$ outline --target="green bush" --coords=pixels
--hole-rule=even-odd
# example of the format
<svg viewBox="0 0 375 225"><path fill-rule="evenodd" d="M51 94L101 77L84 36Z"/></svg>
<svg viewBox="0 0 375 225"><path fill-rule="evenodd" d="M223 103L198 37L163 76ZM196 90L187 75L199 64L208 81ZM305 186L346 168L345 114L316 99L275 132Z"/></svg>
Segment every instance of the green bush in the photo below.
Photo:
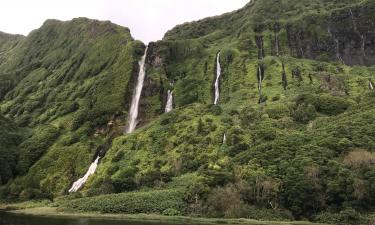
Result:
<svg viewBox="0 0 375 225"><path fill-rule="evenodd" d="M343 224L354 225L362 224L363 220L364 222L364 217L363 219L360 213L359 213L355 210L351 208L348 208L343 210L338 213L334 213L326 212L318 214L314 219L314 221L324 223L336 224L339 225Z"/></svg>
<svg viewBox="0 0 375 225"><path fill-rule="evenodd" d="M177 210L172 208L169 208L165 210L161 213L164 215L169 216L180 216L181 214L181 212Z"/></svg>
<svg viewBox="0 0 375 225"><path fill-rule="evenodd" d="M243 208L243 217L250 219L260 220L277 221L287 221L294 220L294 218L291 212L287 210L279 209L260 208L255 206L247 205L246 204Z"/></svg>
<svg viewBox="0 0 375 225"><path fill-rule="evenodd" d="M208 207L209 213L211 216L215 217L238 218L243 216L243 204L241 201L241 196L239 191L232 185L226 185L228 186L215 188L209 195L206 203Z"/></svg>
<svg viewBox="0 0 375 225"><path fill-rule="evenodd" d="M217 105L211 105L209 108L210 113L211 113L216 116L217 116L221 115L222 111L221 107Z"/></svg>
<svg viewBox="0 0 375 225"><path fill-rule="evenodd" d="M104 213L124 213L128 214L151 213L163 214L163 212L171 212L171 209L177 210L173 212L186 212L187 208L187 204L183 201L184 195L184 191L179 189L169 189L165 190L159 190L143 191L123 193L119 194L105 195L93 197L89 197L78 199L58 202L59 206L82 211L92 211Z"/></svg>
<svg viewBox="0 0 375 225"><path fill-rule="evenodd" d="M19 158L17 166L17 172L20 174L25 174L28 170L35 162L39 160L52 144L58 137L60 133L59 129L53 126L49 125L47 126L42 126L35 130L34 134L20 145L20 151Z"/></svg>
<svg viewBox="0 0 375 225"><path fill-rule="evenodd" d="M316 117L316 110L314 106L310 104L306 105L307 104L298 104L300 105L292 106L291 113L291 115L296 122L305 123L315 119Z"/></svg>
<svg viewBox="0 0 375 225"><path fill-rule="evenodd" d="M328 115L336 115L340 114L344 112L350 107L350 103L346 99L338 97L336 97L328 95L321 95L317 100L317 102L315 106L317 111Z"/></svg>
<svg viewBox="0 0 375 225"><path fill-rule="evenodd" d="M262 114L261 113L259 110L252 107L247 107L242 110L241 109L240 116L241 122L243 126L247 126L251 124L255 123L259 121Z"/></svg>
<svg viewBox="0 0 375 225"><path fill-rule="evenodd" d="M284 104L273 104L275 105L271 105L266 108L266 112L269 116L270 118L277 119L283 118L285 116L289 116L290 112L288 106L287 106Z"/></svg>

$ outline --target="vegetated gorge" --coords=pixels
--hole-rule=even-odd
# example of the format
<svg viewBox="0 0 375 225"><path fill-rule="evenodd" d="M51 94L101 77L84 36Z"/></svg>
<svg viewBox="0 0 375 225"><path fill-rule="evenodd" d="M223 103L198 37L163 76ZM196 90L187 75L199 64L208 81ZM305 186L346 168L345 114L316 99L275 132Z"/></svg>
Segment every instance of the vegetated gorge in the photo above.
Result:
<svg viewBox="0 0 375 225"><path fill-rule="evenodd" d="M69 211L132 214L142 213L175 216L242 218L276 221L308 220L314 222L341 224L373 224L375 215L375 0L253 0L240 10L218 16L180 25L167 32L162 40L146 45L132 38L128 29L108 22L79 18L66 22L47 20L42 26L27 36L0 34L0 197L4 203L23 202L23 207L47 206Z"/></svg>

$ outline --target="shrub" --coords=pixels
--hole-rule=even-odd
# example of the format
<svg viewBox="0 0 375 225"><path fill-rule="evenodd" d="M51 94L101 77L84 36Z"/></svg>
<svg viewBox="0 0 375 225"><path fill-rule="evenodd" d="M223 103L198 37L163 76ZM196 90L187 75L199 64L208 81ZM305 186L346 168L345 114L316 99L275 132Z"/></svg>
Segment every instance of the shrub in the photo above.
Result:
<svg viewBox="0 0 375 225"><path fill-rule="evenodd" d="M165 210L161 213L164 215L169 216L177 216L181 215L181 212L178 210L171 208L169 208Z"/></svg>
<svg viewBox="0 0 375 225"><path fill-rule="evenodd" d="M183 214L187 209L187 204L183 201L184 195L184 191L181 189L167 189L163 190L142 191L123 193L119 194L105 195L93 197L89 197L67 201L58 202L58 205L64 207L77 210L86 211L92 211L104 213L125 213L129 214L150 213L156 213L161 214L164 212L172 212L171 208Z"/></svg>
<svg viewBox="0 0 375 225"><path fill-rule="evenodd" d="M267 95L262 94L259 99L259 103L263 103L267 101L268 98Z"/></svg>
<svg viewBox="0 0 375 225"><path fill-rule="evenodd" d="M353 168L368 167L375 165L375 154L374 152L370 152L363 150L355 150L357 151L353 151L347 154L344 159L344 164L348 166Z"/></svg>
<svg viewBox="0 0 375 225"><path fill-rule="evenodd" d="M256 109L252 107L247 107L242 110L241 109L240 115L241 123L245 126L247 126L253 123L258 122L261 117L261 112Z"/></svg>
<svg viewBox="0 0 375 225"><path fill-rule="evenodd" d="M221 217L232 218L241 217L242 215L241 208L242 210L243 205L241 201L241 197L240 193L234 185L230 184L224 187L220 187L213 190L208 197L207 201L207 205L209 210L209 215L216 217Z"/></svg>
<svg viewBox="0 0 375 225"><path fill-rule="evenodd" d="M310 104L306 105L307 104L301 104L299 105L293 106L291 111L291 115L296 122L305 123L306 123L316 118L316 110L314 106Z"/></svg>
<svg viewBox="0 0 375 225"><path fill-rule="evenodd" d="M34 134L20 145L20 153L19 160L17 166L17 172L21 174L26 173L31 166L42 156L57 138L59 135L59 131L56 127L50 126L43 126L37 129Z"/></svg>
<svg viewBox="0 0 375 225"><path fill-rule="evenodd" d="M277 104L275 105L269 105L271 106L267 107L266 112L269 116L270 118L275 119L279 119L284 117L285 116L289 116L290 112L288 107L284 104Z"/></svg>
<svg viewBox="0 0 375 225"><path fill-rule="evenodd" d="M281 97L280 94L278 94L274 96L273 95L272 100L274 102L280 100Z"/></svg>
<svg viewBox="0 0 375 225"><path fill-rule="evenodd" d="M276 209L276 210L265 208L260 208L255 206L249 205L245 205L243 209L243 216L249 219L261 220L278 221L293 220L294 218L291 212L287 210L281 209Z"/></svg>
<svg viewBox="0 0 375 225"><path fill-rule="evenodd" d="M222 111L221 107L217 105L211 105L209 108L210 113L212 113L212 114L217 116L220 115L221 115Z"/></svg>
<svg viewBox="0 0 375 225"><path fill-rule="evenodd" d="M344 112L350 107L350 103L345 99L328 95L322 95L324 96L319 96L318 100L315 105L317 111L328 115L336 115L340 114Z"/></svg>
<svg viewBox="0 0 375 225"><path fill-rule="evenodd" d="M357 211L351 208L348 208L343 210L339 213L335 213L325 212L318 215L313 219L316 220L314 221L323 223L340 224L356 225L360 224L363 218L362 217Z"/></svg>

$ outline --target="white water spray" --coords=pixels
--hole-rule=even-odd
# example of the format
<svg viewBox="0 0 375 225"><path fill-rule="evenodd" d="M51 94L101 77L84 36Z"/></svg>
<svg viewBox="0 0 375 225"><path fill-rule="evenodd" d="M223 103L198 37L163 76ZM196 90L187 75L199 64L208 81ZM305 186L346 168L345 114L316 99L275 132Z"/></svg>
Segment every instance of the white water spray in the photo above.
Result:
<svg viewBox="0 0 375 225"><path fill-rule="evenodd" d="M215 97L214 104L217 105L219 101L220 93L219 87L219 83L221 75L221 71L220 58L220 51L217 55L217 69L216 73L215 90Z"/></svg>
<svg viewBox="0 0 375 225"><path fill-rule="evenodd" d="M167 113L173 110L173 91L168 90L168 94L167 101L165 109L165 113Z"/></svg>
<svg viewBox="0 0 375 225"><path fill-rule="evenodd" d="M136 88L133 95L132 100L131 106L128 119L129 121L126 131L127 134L132 133L135 129L137 125L137 120L139 108L139 104L143 87L146 74L145 64L148 47L147 46L145 52L139 63L139 72L137 81Z"/></svg>
<svg viewBox="0 0 375 225"><path fill-rule="evenodd" d="M225 144L227 140L226 133L224 133L223 136L222 144Z"/></svg>
<svg viewBox="0 0 375 225"><path fill-rule="evenodd" d="M84 176L73 183L72 187L69 189L69 193L76 192L84 185L89 177L94 174L98 165L98 164L100 157L98 156L96 160L91 164L88 170Z"/></svg>
<svg viewBox="0 0 375 225"><path fill-rule="evenodd" d="M259 64L258 66L259 80L258 85L258 89L261 93L262 83L262 79L263 81L261 67Z"/></svg>

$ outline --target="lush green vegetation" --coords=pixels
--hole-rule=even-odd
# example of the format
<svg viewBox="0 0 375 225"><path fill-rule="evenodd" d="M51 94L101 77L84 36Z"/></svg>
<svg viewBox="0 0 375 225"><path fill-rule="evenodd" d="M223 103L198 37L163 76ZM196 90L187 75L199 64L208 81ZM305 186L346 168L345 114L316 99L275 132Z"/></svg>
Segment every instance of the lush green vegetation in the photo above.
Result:
<svg viewBox="0 0 375 225"><path fill-rule="evenodd" d="M58 202L57 205L61 207L65 207L82 211L93 211L105 213L124 213L128 214L151 213L155 213L173 216L180 215L182 210L186 208L182 192L176 189L170 189L168 190L158 190L142 192L135 192L107 195L103 195L96 197L87 198Z"/></svg>
<svg viewBox="0 0 375 225"><path fill-rule="evenodd" d="M4 187L0 195L15 199L44 198L65 194L72 181L83 174L93 157L104 152L108 143L114 135L122 133L119 127L126 123L126 103L125 98L132 90L131 79L137 68L133 67L142 53L143 43L133 41L128 29L106 22L78 18L68 22L49 20L39 29L34 31L27 37L0 40L2 46L8 46L16 41L12 48L4 48L4 52L7 56L0 65L0 85L3 91L0 107L2 113L13 120L24 132L25 140L19 145L14 160L8 160L11 164L12 174L18 176L15 180ZM109 120L117 126L107 126ZM7 183L11 174L6 178L3 183Z"/></svg>
<svg viewBox="0 0 375 225"><path fill-rule="evenodd" d="M17 145L22 141L22 137L19 135L18 131L13 123L0 115L0 173L0 185L5 184L11 179L15 177L16 166L17 164L18 149Z"/></svg>
<svg viewBox="0 0 375 225"><path fill-rule="evenodd" d="M23 134L10 143L11 148L5 148L8 165L2 166L1 174L4 185L0 190L0 197L15 199L55 199L54 206L83 211L94 211L108 213L156 213L168 215L181 215L278 220L308 219L313 221L343 224L366 224L371 218L375 203L375 125L375 92L369 88L369 82L375 81L375 71L372 52L375 47L370 40L371 34L374 3L370 1L307 1L286 0L280 1L256 0L236 12L179 26L167 33L164 40L150 44L147 59L147 75L141 100L140 127L132 134L122 136L137 69L137 61L144 51L144 44L132 40L127 29L105 22L77 19L69 22L47 21L44 26L27 37L0 40L0 44L8 56L0 65L0 85L2 92L1 112L18 126ZM64 197L71 183L84 173L90 163L98 154L103 156L95 176L91 177L81 192ZM216 56L220 50L222 71L219 105L213 105L213 85L216 74ZM174 111L163 115L167 90L174 90ZM263 75L262 90L258 91L259 71ZM5 126L1 125L0 130L13 131Z"/></svg>

